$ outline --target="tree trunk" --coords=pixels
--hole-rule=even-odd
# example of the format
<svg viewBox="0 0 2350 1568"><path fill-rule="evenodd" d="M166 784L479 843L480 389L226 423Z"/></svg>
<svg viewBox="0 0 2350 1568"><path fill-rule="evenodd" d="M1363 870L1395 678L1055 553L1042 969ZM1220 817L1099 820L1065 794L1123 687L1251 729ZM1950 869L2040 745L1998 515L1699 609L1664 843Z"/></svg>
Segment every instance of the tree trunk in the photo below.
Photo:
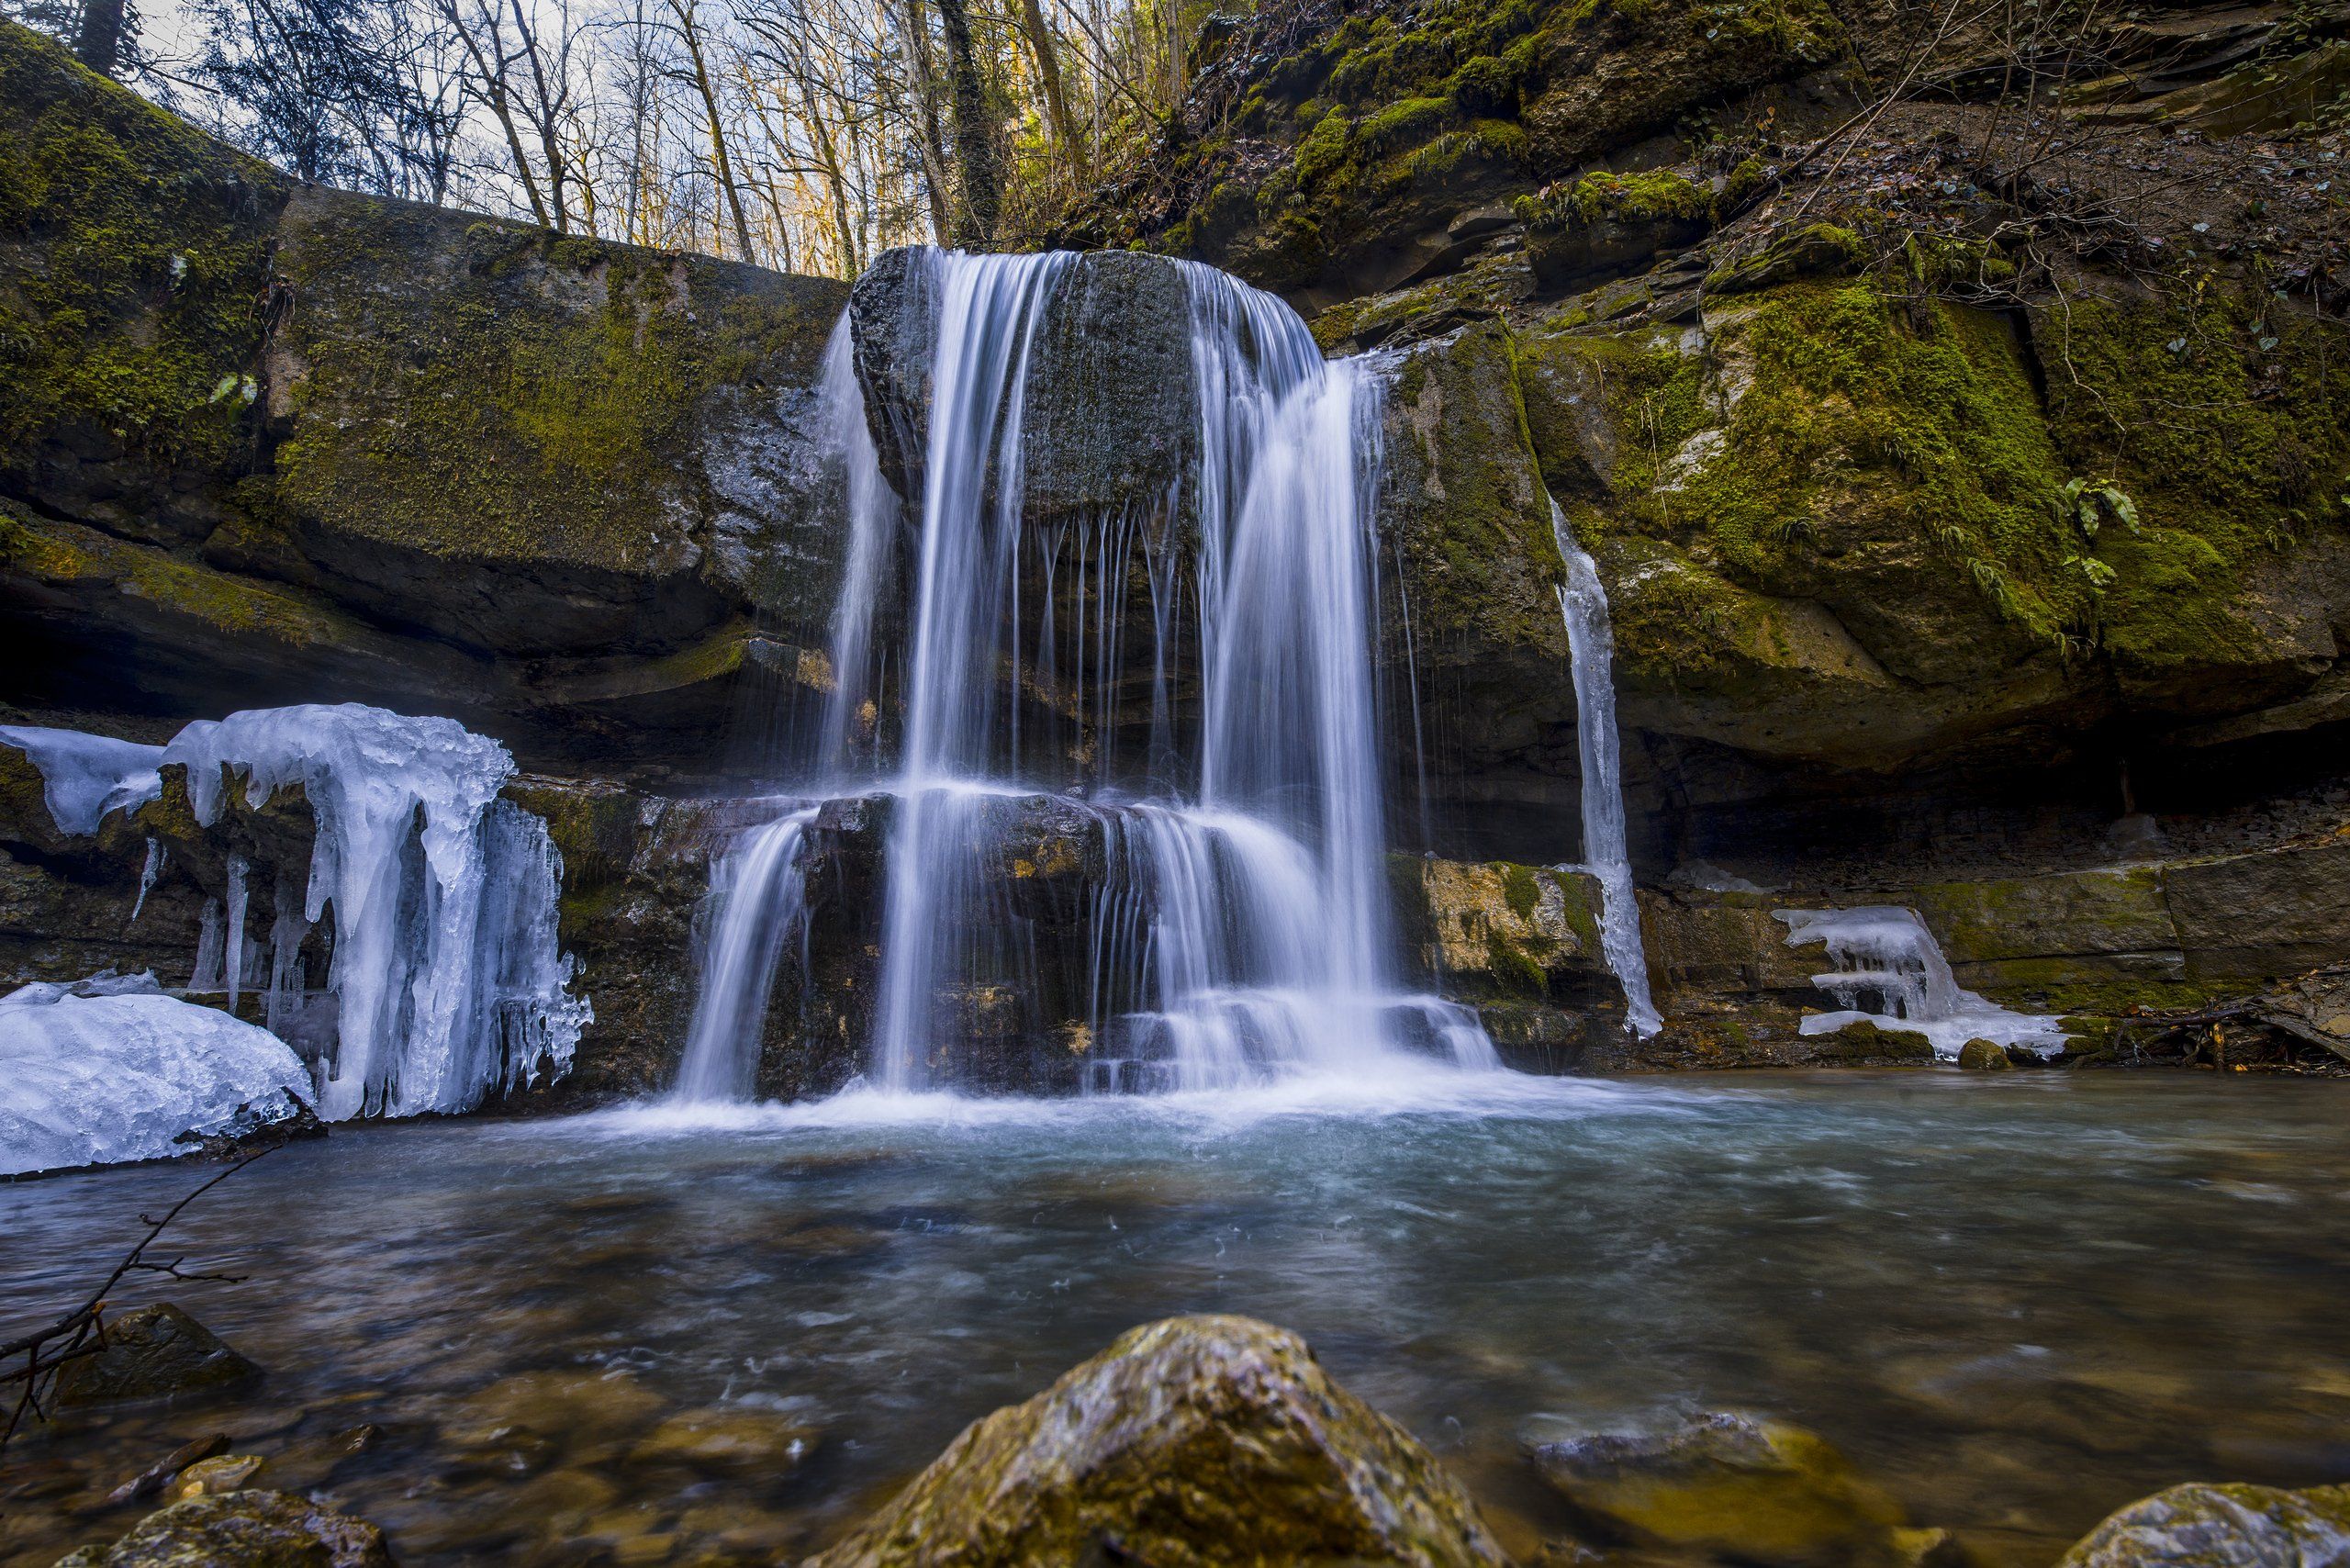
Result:
<svg viewBox="0 0 2350 1568"><path fill-rule="evenodd" d="M969 249L986 249L993 240L999 214L999 191L992 140L989 134L984 90L975 55L965 0L937 0L948 52L957 158L961 177L955 241Z"/></svg>
<svg viewBox="0 0 2350 1568"><path fill-rule="evenodd" d="M672 11L677 15L696 84L707 116L715 178L729 207L737 241L739 259L748 263L755 261L745 212L726 146L722 114L694 19L690 0L670 0Z"/></svg>
<svg viewBox="0 0 2350 1568"><path fill-rule="evenodd" d="M946 165L936 91L936 75L931 52L927 21L919 0L903 0L904 21L912 55L912 73L920 119L917 145L923 168L934 239L946 243L951 236Z"/></svg>
<svg viewBox="0 0 2350 1568"><path fill-rule="evenodd" d="M1053 39L1038 0L1021 0L1020 15L1023 29L1034 56L1052 131L1070 163L1072 172L1077 180L1083 181L1087 164L1086 152L1069 108Z"/></svg>
<svg viewBox="0 0 2350 1568"><path fill-rule="evenodd" d="M84 0L74 47L75 57L88 69L112 77L118 66L126 18L126 0Z"/></svg>

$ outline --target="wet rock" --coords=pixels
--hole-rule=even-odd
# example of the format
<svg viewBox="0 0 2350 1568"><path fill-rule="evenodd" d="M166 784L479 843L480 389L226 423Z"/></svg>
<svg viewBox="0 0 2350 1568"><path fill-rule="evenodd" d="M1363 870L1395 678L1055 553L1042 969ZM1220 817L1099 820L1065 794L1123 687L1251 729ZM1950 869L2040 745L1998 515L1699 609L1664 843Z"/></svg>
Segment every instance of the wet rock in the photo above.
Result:
<svg viewBox="0 0 2350 1568"><path fill-rule="evenodd" d="M69 1362L60 1375L55 1398L61 1407L83 1406L120 1401L218 1393L247 1384L259 1377L261 1370L172 1303L159 1303L121 1315L106 1325L106 1347L95 1354Z"/></svg>
<svg viewBox="0 0 2350 1568"><path fill-rule="evenodd" d="M62 1561L61 1568L392 1568L394 1561L376 1526L285 1492L261 1490L201 1496L175 1504L147 1518L110 1548L86 1547Z"/></svg>
<svg viewBox="0 0 2350 1568"><path fill-rule="evenodd" d="M1930 1037L1915 1031L1888 1029L1863 1018L1828 1034L1805 1037L1815 1046L1813 1059L1822 1066L1887 1067L1930 1066L1936 1058Z"/></svg>
<svg viewBox="0 0 2350 1568"><path fill-rule="evenodd" d="M1774 1568L1857 1568L1937 1560L1951 1551L1943 1531L1908 1529L1898 1503L1858 1476L1840 1451L1813 1433L1793 1426L1731 1414L1710 1414L1666 1432L1600 1435L1542 1446L1533 1456L1542 1476L1602 1534L1639 1546L1709 1552Z"/></svg>
<svg viewBox="0 0 2350 1568"><path fill-rule="evenodd" d="M1993 1041L1979 1038L1969 1040L1963 1045L1958 1058L1958 1066L1964 1070L1985 1071L2002 1071L2011 1070L2014 1064L2010 1061L2004 1047Z"/></svg>
<svg viewBox="0 0 2350 1568"><path fill-rule="evenodd" d="M631 1378L581 1371L539 1371L509 1376L461 1402L442 1434L445 1444L469 1463L506 1473L523 1474L543 1469L567 1451L576 1455L617 1443L651 1423L663 1402Z"/></svg>
<svg viewBox="0 0 2350 1568"><path fill-rule="evenodd" d="M167 1491L170 1501L176 1503L193 1498L242 1491L268 1462L259 1455L224 1455L204 1459L184 1469Z"/></svg>
<svg viewBox="0 0 2350 1568"><path fill-rule="evenodd" d="M217 1432L191 1440L111 1492L105 1500L111 1506L151 1498L185 1468L218 1454L228 1448L229 1440L226 1434Z"/></svg>
<svg viewBox="0 0 2350 1568"><path fill-rule="evenodd" d="M1241 1316L1175 1317L1136 1328L1035 1398L975 1422L890 1504L845 1540L811 1561L811 1568L867 1568L912 1563L1022 1564L1140 1562L1164 1568L1203 1568L1240 1562L1461 1564L1505 1562L1464 1492L1409 1435L1332 1383L1296 1334Z"/></svg>
<svg viewBox="0 0 2350 1568"><path fill-rule="evenodd" d="M778 1477L797 1469L813 1450L820 1435L817 1428L777 1412L740 1406L717 1406L684 1412L664 1420L634 1446L627 1457L632 1465L674 1465L715 1473Z"/></svg>
<svg viewBox="0 0 2350 1568"><path fill-rule="evenodd" d="M2267 1568L2271 1564L2291 1564L2302 1568L2335 1568L2350 1561L2350 1486L2333 1485L2299 1492L2258 1485L2191 1484L2175 1486L2132 1504L2109 1516L2063 1559L2058 1568Z"/></svg>

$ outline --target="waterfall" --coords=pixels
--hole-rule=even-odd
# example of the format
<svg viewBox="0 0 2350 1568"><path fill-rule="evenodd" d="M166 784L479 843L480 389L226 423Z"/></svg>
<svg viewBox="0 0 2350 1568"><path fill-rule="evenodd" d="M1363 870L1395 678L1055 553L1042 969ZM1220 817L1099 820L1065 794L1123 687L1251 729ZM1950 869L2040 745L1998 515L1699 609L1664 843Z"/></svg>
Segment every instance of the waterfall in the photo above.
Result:
<svg viewBox="0 0 2350 1568"><path fill-rule="evenodd" d="M1628 850L1612 669L1614 646L1606 595L1592 557L1577 543L1555 498L1550 507L1555 539L1568 574L1558 593L1571 655L1571 674L1576 698L1585 867L1600 884L1603 902L1600 922L1603 956L1624 989L1628 1026L1646 1037L1662 1027L1651 991Z"/></svg>
<svg viewBox="0 0 2350 1568"><path fill-rule="evenodd" d="M1080 745L1058 746L1066 713L1048 714L1052 736L1021 735L1023 689L1058 697L1097 726L1079 786L1113 846L1104 924L1095 931L1094 1081L1110 1087L1226 1088L1300 1069L1361 1068L1412 1047L1483 1069L1496 1060L1472 1013L1393 988L1371 655L1376 627L1371 521L1379 465L1379 383L1357 362L1326 363L1303 322L1282 303L1209 268L1181 264L1199 405L1196 462L1155 515L1189 514L1198 528L1190 592L1203 670L1195 756L1185 764L1172 733L1167 666L1185 585L1146 519L1129 512L1048 529L1024 518L1025 404L1034 344L1074 255L980 256L929 252L918 263L933 329L927 416L908 570L910 608L902 651L903 728L888 849L872 1080L895 1091L953 1080L955 1041L938 1005L964 975L1019 969L1018 938L990 913L988 847L1004 798L1055 790L1022 778L1024 759L1063 767ZM1121 674L1127 572L1138 565L1148 579L1154 632L1147 799L1122 800L1110 719ZM869 648L888 522L869 501L852 521L851 561L834 622L841 724L882 649ZM1073 626L1063 626L1055 572L1075 571ZM842 447L852 465L872 461L854 438Z"/></svg>
<svg viewBox="0 0 2350 1568"><path fill-rule="evenodd" d="M786 941L795 935L805 941L805 880L800 856L805 831L818 809L800 808L746 833L718 865L706 909L709 923L696 1008L672 1098L686 1103L741 1100L750 1097L755 1077L764 1015Z"/></svg>
<svg viewBox="0 0 2350 1568"><path fill-rule="evenodd" d="M1788 946L1822 943L1835 969L1811 976L1812 983L1838 1000L1841 1010L1806 1016L1799 1028L1805 1036L1830 1033L1858 1021L1926 1035L1940 1058L1955 1060L1965 1042L1977 1037L2046 1052L2060 1047L2066 1037L2055 1017L2016 1014L1960 987L1937 941L1914 910L1896 905L1826 910L1778 909L1772 913L1788 925ZM1874 1009L1861 1006L1864 993L1874 997Z"/></svg>

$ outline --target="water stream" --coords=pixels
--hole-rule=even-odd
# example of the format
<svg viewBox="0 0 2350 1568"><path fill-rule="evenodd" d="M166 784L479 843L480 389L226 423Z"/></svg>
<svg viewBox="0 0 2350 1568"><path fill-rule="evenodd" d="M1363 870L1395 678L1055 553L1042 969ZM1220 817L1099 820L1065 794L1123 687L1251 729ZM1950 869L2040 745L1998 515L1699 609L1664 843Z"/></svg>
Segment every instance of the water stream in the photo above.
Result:
<svg viewBox="0 0 2350 1568"><path fill-rule="evenodd" d="M992 1407L1027 1396L1133 1324L1186 1309L1250 1312L1304 1332L1337 1377L1430 1443L1522 1541L1565 1529L1521 1459L1521 1442L1729 1407L1762 1412L1819 1429L1923 1522L1955 1529L1987 1564L2041 1568L2108 1508L2188 1478L2310 1484L2350 1474L2350 1083L2163 1075L1833 1073L1610 1083L1468 1075L1429 1064L1416 1081L1299 1076L1258 1091L1028 1102L861 1093L793 1107L657 1108L562 1121L377 1123L280 1150L207 1195L174 1231L173 1252L246 1284L132 1282L130 1294L173 1296L270 1369L255 1400L171 1413L126 1409L11 1455L0 1489L0 1562L45 1568L68 1546L114 1537L140 1509L72 1511L187 1438L218 1428L259 1454L368 1421L385 1435L329 1492L388 1529L401 1562L791 1562ZM133 1226L209 1172L154 1166L0 1186L9 1282L0 1336L80 1288ZM815 1429L808 1464L713 1476L662 1464L638 1445L669 1414L715 1406ZM543 1434L499 1437L516 1409Z"/></svg>

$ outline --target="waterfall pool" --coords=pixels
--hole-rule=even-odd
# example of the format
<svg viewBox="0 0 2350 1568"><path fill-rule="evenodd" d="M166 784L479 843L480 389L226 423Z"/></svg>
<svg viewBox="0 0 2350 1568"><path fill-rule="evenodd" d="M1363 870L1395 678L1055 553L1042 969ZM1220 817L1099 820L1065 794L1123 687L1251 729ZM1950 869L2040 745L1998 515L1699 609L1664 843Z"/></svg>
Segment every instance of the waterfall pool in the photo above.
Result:
<svg viewBox="0 0 2350 1568"><path fill-rule="evenodd" d="M192 1207L163 1250L245 1283L136 1282L122 1300L174 1298L270 1371L256 1396L210 1407L79 1416L0 1461L0 1562L47 1565L70 1546L115 1537L142 1510L96 1500L185 1439L218 1430L256 1454L371 1422L382 1434L328 1489L386 1529L403 1563L770 1562L796 1557L935 1455L968 1420L1035 1392L1131 1324L1185 1310L1248 1312L1304 1331L1334 1374L1441 1452L1522 1545L1563 1529L1521 1454L1526 1441L1723 1407L1764 1413L1819 1429L1927 1524L1951 1527L1992 1562L2041 1564L2121 1502L2188 1478L2304 1484L2350 1476L2350 1083L2195 1077L1909 1072L1608 1082L1451 1073L1209 1096L1012 1103L853 1095L811 1107L625 1110L561 1120L356 1124L272 1154ZM119 1254L137 1225L213 1172L165 1164L0 1185L0 1338L77 1296ZM817 1430L807 1462L727 1478L666 1467L641 1437L677 1410L732 1403Z"/></svg>

